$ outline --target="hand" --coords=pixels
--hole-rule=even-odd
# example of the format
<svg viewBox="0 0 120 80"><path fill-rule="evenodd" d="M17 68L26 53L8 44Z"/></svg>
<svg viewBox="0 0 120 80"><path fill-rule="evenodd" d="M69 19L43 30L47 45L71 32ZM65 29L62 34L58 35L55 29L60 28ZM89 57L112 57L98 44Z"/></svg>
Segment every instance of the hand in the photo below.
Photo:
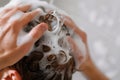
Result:
<svg viewBox="0 0 120 80"><path fill-rule="evenodd" d="M85 32L78 28L78 27L73 21L70 17L62 15L65 17L65 25L66 25L70 28L81 38L83 43L84 43L85 47L86 52L85 50L86 54L85 59L83 63L81 64L80 64L83 58L83 57L82 53L80 49L74 40L69 36L67 38L69 43L70 43L72 50L74 54L72 54L75 60L76 65L76 69L78 70L82 70L86 68L86 66L92 65L91 64L92 61L89 55L89 53L87 41L87 36Z"/></svg>
<svg viewBox="0 0 120 80"><path fill-rule="evenodd" d="M42 23L38 25L31 30L29 34L27 34L28 40L23 43L24 44L18 45L17 46L17 41L18 35L19 33L26 24L32 20L35 16L36 15L41 11L37 10L33 10L35 11L25 13L25 11L27 11L30 7L30 5L23 5L25 6L21 6L8 9L7 7L7 9L3 9L0 13L0 69L2 69L6 67L14 64L22 58L30 49L36 40L40 38L44 32L48 29L48 26L44 23ZM18 12L22 12L22 16L18 19L10 20L12 16L16 13Z"/></svg>
<svg viewBox="0 0 120 80"><path fill-rule="evenodd" d="M78 33L78 35L82 40L85 46L86 50L86 56L84 62L81 63L83 64L80 64L83 58L81 51L81 50L77 45L75 41L69 36L67 37L68 41L70 44L73 51L73 54L72 54L74 58L76 67L77 70L82 71L84 75L89 79L87 80L109 80L99 69L95 66L90 57L88 47L87 40L87 36L85 32L78 28L76 24L74 23L70 17L62 15L65 17L65 25L66 25L72 29L73 29L73 30L77 35Z"/></svg>

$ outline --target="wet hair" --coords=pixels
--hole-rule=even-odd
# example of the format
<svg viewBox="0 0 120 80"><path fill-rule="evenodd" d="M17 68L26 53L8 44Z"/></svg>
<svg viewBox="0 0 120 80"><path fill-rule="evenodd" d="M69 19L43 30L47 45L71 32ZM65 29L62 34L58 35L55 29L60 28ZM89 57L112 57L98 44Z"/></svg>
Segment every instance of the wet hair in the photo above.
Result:
<svg viewBox="0 0 120 80"><path fill-rule="evenodd" d="M64 23L61 18L63 17L60 15L55 11L51 11L46 14L47 15L39 16L38 21L37 19L33 20L23 29L25 32L29 32L33 27L42 22L43 22L47 23L49 28L47 32L36 42L34 46L35 46L34 50L30 53L30 55L24 57L18 62L10 67L16 69L20 74L22 78L22 80L71 80L74 67L73 69L74 65L75 67L73 58L70 54L69 48L67 44L66 36L69 36L69 30Z"/></svg>
<svg viewBox="0 0 120 80"><path fill-rule="evenodd" d="M57 65L57 62L54 66L58 67L57 68L57 70L55 69L53 69L50 71L51 70L47 71L47 69L48 69L52 66L49 65L49 67L48 65L46 70L44 70L40 69L39 62L42 58L43 56L43 54L44 53L35 51L33 52L28 56L23 57L20 61L13 65L9 67L12 68L13 68L17 70L21 76L22 78L22 80L70 80L72 79L73 67L74 63L72 57L67 64L63 65ZM62 71L63 69L63 73ZM59 67L61 68L58 68Z"/></svg>
<svg viewBox="0 0 120 80"><path fill-rule="evenodd" d="M39 61L41 59L41 55L43 54L39 54L38 53L34 54L29 55L31 56L26 56L24 57L18 62L12 66L9 67L12 68L13 68L17 70L20 74L22 78L22 80L44 80L42 79L43 75L42 77L43 72L40 70L39 69L38 59Z"/></svg>

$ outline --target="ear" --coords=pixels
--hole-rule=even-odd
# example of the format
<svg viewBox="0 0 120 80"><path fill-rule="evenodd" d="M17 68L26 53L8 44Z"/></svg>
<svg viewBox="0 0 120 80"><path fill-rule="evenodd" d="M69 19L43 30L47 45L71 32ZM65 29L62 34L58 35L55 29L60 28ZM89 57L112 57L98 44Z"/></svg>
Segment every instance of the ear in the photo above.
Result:
<svg viewBox="0 0 120 80"><path fill-rule="evenodd" d="M4 76L2 80L22 80L19 73L15 70L9 70L5 71L5 72Z"/></svg>

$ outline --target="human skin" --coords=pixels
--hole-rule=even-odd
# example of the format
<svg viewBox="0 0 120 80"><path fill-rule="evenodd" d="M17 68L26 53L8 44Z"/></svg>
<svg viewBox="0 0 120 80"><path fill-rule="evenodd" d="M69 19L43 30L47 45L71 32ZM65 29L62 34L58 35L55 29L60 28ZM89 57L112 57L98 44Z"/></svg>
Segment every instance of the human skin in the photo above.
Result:
<svg viewBox="0 0 120 80"><path fill-rule="evenodd" d="M21 6L14 6L14 8L6 8L1 11L0 12L0 70L8 66L10 66L14 64L26 55L31 48L35 41L41 37L42 35L48 28L47 24L43 23L39 24L30 31L31 32L27 34L28 40L23 43L24 44L18 45L17 44L17 40L19 33L25 25L29 23L36 15L40 13L40 9L39 11L38 9L30 12L25 12L32 6L28 5L25 5ZM18 12L16 11L20 11L24 13L23 14L19 19L12 20L10 21L11 16L12 16L16 13Z"/></svg>
<svg viewBox="0 0 120 80"><path fill-rule="evenodd" d="M24 13L24 16L18 20L14 21L10 23L7 23L8 20L10 16L11 16L18 10L24 11L23 12L28 10L30 6L28 5L26 6L18 7L14 9L7 9L1 12L0 17L0 29L1 27L5 30L2 32L0 32L1 33L0 36L0 69L4 69L0 71L0 79L3 80L21 80L19 73L15 70L12 70L8 68L4 68L11 65L15 63L21 59L29 50L30 48L38 38L42 37L41 36L47 28L47 25L44 23L40 24L33 29L28 35L33 37L35 38L19 46L16 45L16 39L18 35L18 33L23 27L26 24L36 16L33 15L35 15L39 12L37 11L30 12L28 13ZM90 80L108 80L108 79L95 65L92 61L90 57L88 47L87 40L87 36L85 32L84 32L80 29L78 27L72 20L72 19L67 16L63 16L65 17L65 24L70 27L70 28L74 30L75 34L76 32L82 40L85 45L86 49L86 59L82 64L78 64L81 63L81 59L82 55L80 54L82 54L79 47L78 47L76 43L71 37L67 37L68 41L71 45L74 54L72 54L76 62L76 65L80 67L76 68L77 70L82 71L85 76ZM6 42L8 39L9 41L6 44ZM8 12L7 13L7 14L4 13ZM17 27L17 28L14 27L18 26ZM4 37L7 36L9 37ZM2 67L1 65L2 63ZM6 27L7 26L9 27Z"/></svg>
<svg viewBox="0 0 120 80"><path fill-rule="evenodd" d="M72 20L72 19L67 16L63 16L65 17L65 25L69 26L70 28L74 30L75 33L79 35L79 38L80 36L82 40L85 45L86 49L86 55L87 53L85 61L81 64L78 63L81 63L82 54L79 47L77 45L75 41L69 36L67 37L68 41L69 42L73 52L72 56L74 57L75 61L78 61L76 62L75 62L77 66L78 66L80 67L76 67L76 69L83 73L87 78L89 80L109 80L95 65L92 61L90 57L87 43L87 36L85 32L78 28L78 27ZM1 79L4 78L4 76L3 74L7 74L8 72L10 75L10 71L9 70L11 69L6 69L2 71L2 73L0 71L0 76L3 76ZM16 80L21 80L19 73L17 73L17 72L13 70L14 74L16 73ZM6 79L4 80L8 80L7 78L11 78L10 79L10 80L14 80L12 78L8 77L6 77Z"/></svg>
<svg viewBox="0 0 120 80"><path fill-rule="evenodd" d="M79 28L73 21L70 17L62 15L65 17L65 24L72 29L73 29L74 32L81 38L83 43L84 43L86 50L86 57L85 61L81 64L78 63L81 63L82 57L82 53L76 42L69 36L67 38L69 43L70 43L73 53L74 54L72 54L75 60L76 66L79 66L75 68L80 71L86 76L88 80L109 80L108 77L107 77L96 67L91 58L89 54L90 54L89 51L87 41L87 36L85 32L80 29Z"/></svg>

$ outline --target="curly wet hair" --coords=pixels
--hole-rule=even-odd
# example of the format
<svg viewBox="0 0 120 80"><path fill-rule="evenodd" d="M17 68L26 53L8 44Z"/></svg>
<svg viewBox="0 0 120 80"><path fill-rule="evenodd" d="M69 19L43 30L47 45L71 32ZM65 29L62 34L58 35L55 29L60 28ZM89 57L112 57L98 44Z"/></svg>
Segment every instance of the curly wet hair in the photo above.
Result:
<svg viewBox="0 0 120 80"><path fill-rule="evenodd" d="M74 65L74 61L72 57L67 63L63 64L58 64L57 59L54 58L54 60L49 60L49 58L51 58L55 55L53 55L48 58L48 62L50 62L50 64L49 65L44 63L46 65L44 70L42 67L41 69L40 62L44 56L45 52L51 51L50 50L51 48L45 45L42 45L42 50L38 51L32 51L30 54L30 55L23 57L20 61L13 65L9 67L12 68L13 68L17 70L20 74L22 78L22 80L71 80L72 78L73 68L75 64ZM51 26L52 21L54 18L57 19L52 15L51 14L53 13L49 13L44 16L40 16L39 21L39 22L35 21L35 20L29 23L28 26L29 27L24 28L25 33L26 32L28 32L36 25L34 24L39 24L41 22L44 22L48 24L49 26L49 31L52 31L52 26L51 28L52 24ZM70 35L68 30L67 29L65 25L63 25L61 29L66 31L65 36ZM35 43L35 47L38 47L41 40L40 39ZM61 44L63 44L62 41L62 40L57 41ZM61 52L65 54L64 51L59 51ZM40 50L40 47L39 48Z"/></svg>
<svg viewBox="0 0 120 80"><path fill-rule="evenodd" d="M33 52L28 56L23 57L20 61L15 64L9 67L12 68L13 68L17 70L21 76L22 78L22 80L70 80L72 79L73 67L74 63L72 58L70 59L68 63L67 63L63 66L64 65L60 66L59 65L60 69L60 73L58 68L57 72L56 69L51 71L43 70L40 69L39 62L42 58L43 57L43 53L41 52L35 51ZM62 68L64 68L63 71L64 69L63 74L62 72L61 74ZM56 66L58 67L57 62L55 65ZM48 66L48 70L50 67L51 66Z"/></svg>

